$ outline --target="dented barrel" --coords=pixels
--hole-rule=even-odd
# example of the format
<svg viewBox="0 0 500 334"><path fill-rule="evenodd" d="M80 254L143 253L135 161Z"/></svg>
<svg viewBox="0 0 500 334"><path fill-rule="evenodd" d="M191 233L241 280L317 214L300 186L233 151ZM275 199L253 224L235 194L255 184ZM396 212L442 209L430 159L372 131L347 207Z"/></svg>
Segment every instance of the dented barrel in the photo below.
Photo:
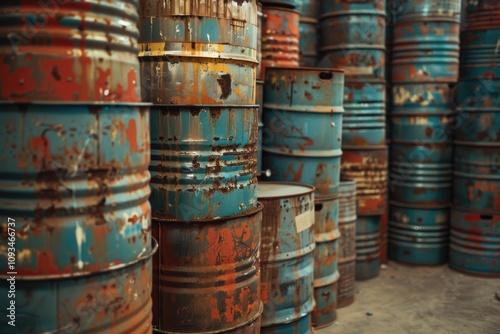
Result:
<svg viewBox="0 0 500 334"><path fill-rule="evenodd" d="M298 332L298 328L304 328L304 322L310 324L310 314L315 306L313 289L315 240L314 231L314 187L299 184L266 182L260 182L258 193L259 201L264 205L262 227L262 243L260 248L261 294L264 305L264 310L262 314L262 333L286 333L290 332L309 333L309 328L305 331Z"/></svg>
<svg viewBox="0 0 500 334"><path fill-rule="evenodd" d="M342 123L343 72L338 70L302 68L269 68L266 73L264 111L264 132L263 136L264 168L270 169L272 173L271 180L279 180L304 183L314 185L318 195L332 195L338 191L340 157L342 153L341 149Z"/></svg>
<svg viewBox="0 0 500 334"><path fill-rule="evenodd" d="M155 106L151 113L151 162L150 166L152 194L150 200L154 210L153 214L158 217L187 221L211 219L239 214L256 207L257 170L258 106L194 106Z"/></svg>
<svg viewBox="0 0 500 334"><path fill-rule="evenodd" d="M339 259L338 268L340 275L338 286L337 307L340 308L349 306L354 302L355 296L354 285L355 287L356 249L356 185L355 181L341 181L340 186L340 199L339 222L339 227L341 235L339 242Z"/></svg>
<svg viewBox="0 0 500 334"><path fill-rule="evenodd" d="M58 102L74 103L97 102L108 103L112 102L135 103L140 102L140 93L139 66L137 59L139 31L137 25L137 9L139 1L135 0L98 2L87 0L82 1L70 0L47 3L34 0L1 2L0 8L3 36L0 46L0 70L2 77L0 84L0 101L23 102Z"/></svg>
<svg viewBox="0 0 500 334"><path fill-rule="evenodd" d="M153 326L158 333L194 333L209 332L242 333L248 334L255 333L262 310L260 291L259 263L257 257L259 250L261 237L262 205L235 216L195 222L186 222L158 217L153 218L153 236L159 240L161 247L154 259L153 296Z"/></svg>
<svg viewBox="0 0 500 334"><path fill-rule="evenodd" d="M144 101L161 104L255 104L254 84L256 79L257 55L257 4L256 0L248 1L169 1L147 0L142 2L139 27L141 33L139 57L143 81L142 96Z"/></svg>

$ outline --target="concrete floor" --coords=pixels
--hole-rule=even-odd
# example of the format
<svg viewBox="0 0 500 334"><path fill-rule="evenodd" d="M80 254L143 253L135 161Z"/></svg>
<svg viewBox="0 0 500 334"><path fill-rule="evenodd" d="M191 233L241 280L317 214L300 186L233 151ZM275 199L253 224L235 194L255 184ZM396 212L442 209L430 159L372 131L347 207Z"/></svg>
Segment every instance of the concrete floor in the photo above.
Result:
<svg viewBox="0 0 500 334"><path fill-rule="evenodd" d="M500 299L500 279L477 278L461 274L449 269L447 265L434 267L412 267L391 262L382 270L379 277L365 282L356 282L356 300L351 306L338 310L338 319L336 323L327 328L315 330L315 334L452 334L500 334L500 301L496 299L495 292ZM366 313L371 312L371 317Z"/></svg>

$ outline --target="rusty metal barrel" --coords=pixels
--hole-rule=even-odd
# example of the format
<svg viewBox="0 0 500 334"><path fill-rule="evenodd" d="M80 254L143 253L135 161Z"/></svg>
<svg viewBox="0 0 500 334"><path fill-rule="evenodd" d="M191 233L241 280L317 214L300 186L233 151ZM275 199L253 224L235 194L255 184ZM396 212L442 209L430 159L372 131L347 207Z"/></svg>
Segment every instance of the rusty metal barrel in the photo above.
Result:
<svg viewBox="0 0 500 334"><path fill-rule="evenodd" d="M337 293L339 277L338 266L338 257L340 233L339 226L339 202L340 194L338 193L331 196L316 196L315 211L315 240L316 246L314 254L314 297L316 302L316 306L312 313L312 325L316 328L322 328L330 325L337 319Z"/></svg>
<svg viewBox="0 0 500 334"><path fill-rule="evenodd" d="M159 241L161 247L155 258L155 274L153 278L153 293L155 305L153 312L153 323L157 333L204 333L208 332L227 333L257 333L262 309L260 294L260 283L258 255L261 237L262 204L253 210L234 216L202 221L188 222L165 218L153 218L153 234Z"/></svg>
<svg viewBox="0 0 500 334"><path fill-rule="evenodd" d="M343 71L327 69L297 68L268 68L266 74L264 104L263 167L271 170L270 180L293 182L298 182L315 186L318 195L332 195L338 192L340 165L342 128Z"/></svg>
<svg viewBox="0 0 500 334"><path fill-rule="evenodd" d="M358 216L356 222L356 272L355 279L361 281L371 279L377 277L380 271L380 233L381 215L373 215L371 216Z"/></svg>
<svg viewBox="0 0 500 334"><path fill-rule="evenodd" d="M314 223L314 187L300 184L273 182L260 182L258 192L259 201L263 204L262 239L260 251L261 285L261 294L264 307L261 324L263 333L310 333L310 315L315 306L313 286L314 274L314 254L315 246Z"/></svg>
<svg viewBox="0 0 500 334"><path fill-rule="evenodd" d="M25 102L92 103L96 102L107 103L115 102L132 103L140 102L140 80L139 65L137 61L137 41L139 34L137 26L138 14L137 15L138 0L128 0L124 1L112 0L104 2L67 0L48 3L35 0L29 0L21 2L12 1L0 3L0 11L2 19L2 41L0 45L0 58L2 78L0 85L0 101Z"/></svg>
<svg viewBox="0 0 500 334"><path fill-rule="evenodd" d="M264 17L263 21L262 40L262 70L261 77L265 78L265 72L268 67L299 67L299 38L300 34L299 29L299 13L292 9L276 7L270 7L264 6L263 11Z"/></svg>
<svg viewBox="0 0 500 334"><path fill-rule="evenodd" d="M159 104L199 104L203 105L224 104L255 104L255 86L257 58L257 0L245 1L202 1L192 0L180 2L172 1L145 0L141 2L140 21L140 49L139 56L143 81L143 100Z"/></svg>
<svg viewBox="0 0 500 334"><path fill-rule="evenodd" d="M470 274L486 277L500 277L500 265L498 259L500 256L500 214L491 212L474 212L453 206L451 213L450 263L450 267L457 270Z"/></svg>
<svg viewBox="0 0 500 334"><path fill-rule="evenodd" d="M449 214L449 204L426 206L395 202L391 202L389 229L390 227L389 244L389 253L392 260L415 265L438 265L446 262L448 258ZM393 199L397 200L397 196Z"/></svg>
<svg viewBox="0 0 500 334"><path fill-rule="evenodd" d="M339 227L341 235L339 243L339 259L338 268L340 275L340 279L338 285L337 308L347 307L353 303L355 299L355 293L356 259L356 221L357 217L356 210L356 181L344 181L340 182L340 198L339 221Z"/></svg>

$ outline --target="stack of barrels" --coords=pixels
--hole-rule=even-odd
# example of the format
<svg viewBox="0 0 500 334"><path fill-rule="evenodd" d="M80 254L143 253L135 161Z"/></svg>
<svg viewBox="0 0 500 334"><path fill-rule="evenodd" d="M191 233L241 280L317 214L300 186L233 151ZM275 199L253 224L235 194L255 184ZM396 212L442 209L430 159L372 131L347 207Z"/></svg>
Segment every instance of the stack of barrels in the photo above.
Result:
<svg viewBox="0 0 500 334"><path fill-rule="evenodd" d="M392 65L391 160L389 189L391 202L390 209L389 255L392 259L410 264L431 265L446 262L449 232L449 206L451 201L453 161L452 150L454 115L452 94L458 77L460 0L437 0L435 1L401 1L396 11L393 35Z"/></svg>
<svg viewBox="0 0 500 334"><path fill-rule="evenodd" d="M362 280L372 278L378 275L379 270L381 246L381 223L383 214L387 211L387 182L388 150L386 145L385 114L386 89L385 68L386 1L382 0L373 1L323 0L321 4L320 29L320 54L318 66L327 67L337 66L345 70L345 82L344 103L345 113L342 138L342 149L344 153L342 157L341 177L356 181L358 209L357 234L358 243L357 270L357 279Z"/></svg>
<svg viewBox="0 0 500 334"><path fill-rule="evenodd" d="M498 52L498 44L500 33L500 5L499 1L481 0L467 2L466 20L461 36L461 52L460 79L458 85L458 95L459 111L457 117L457 128L454 146L454 186L453 205L451 213L450 267L466 272L486 276L500 276L500 264L498 260L500 256L500 142L500 56Z"/></svg>
<svg viewBox="0 0 500 334"><path fill-rule="evenodd" d="M138 1L115 1L99 2L83 0L60 1L56 8L41 5L38 0L1 2L0 7L2 27L0 50L2 79L0 83L2 162L0 169L0 224L3 236L0 245L1 269L0 300L3 317L0 327L2 333L41 333L84 332L151 333L151 294L152 256L157 247L151 237L151 215L148 165L150 157L149 108L140 102L140 84L137 37Z"/></svg>
<svg viewBox="0 0 500 334"><path fill-rule="evenodd" d="M338 258L338 240L340 236L338 222L340 166L343 106L344 75L342 71L327 69L295 68L266 68L264 104L263 166L271 171L270 181L297 182L315 187L315 208L314 235L315 243L314 262L311 270L314 274L314 296L316 307L312 309L302 309L293 321L305 316L304 312L312 313L312 325L316 327L324 327L334 322L336 318L336 299L339 274L337 266ZM309 270L305 267L294 266L293 271ZM268 298L280 296L267 292ZM301 328L297 333L309 333L308 329L304 332ZM296 304L296 308L301 308L300 304Z"/></svg>
<svg viewBox="0 0 500 334"><path fill-rule="evenodd" d="M320 0L296 0L297 6L297 10L299 13L299 65L305 67L310 67L315 66L318 57L317 52L318 27L319 3Z"/></svg>
<svg viewBox="0 0 500 334"><path fill-rule="evenodd" d="M261 73L263 77L267 67L299 67L299 23L300 17L299 13L296 9L296 4L297 0L273 0L269 1L261 1L263 5L262 42L262 56Z"/></svg>
<svg viewBox="0 0 500 334"><path fill-rule="evenodd" d="M155 103L151 110L151 161L149 168L151 179L152 230L160 245L158 254L154 257L153 296L153 326L157 332L191 333L196 332L220 332L255 333L260 326L261 303L258 255L261 238L262 207L257 203L257 165L258 109L255 103L255 93L257 58L257 1L170 1L146 0L141 2L140 32L140 58L145 101Z"/></svg>

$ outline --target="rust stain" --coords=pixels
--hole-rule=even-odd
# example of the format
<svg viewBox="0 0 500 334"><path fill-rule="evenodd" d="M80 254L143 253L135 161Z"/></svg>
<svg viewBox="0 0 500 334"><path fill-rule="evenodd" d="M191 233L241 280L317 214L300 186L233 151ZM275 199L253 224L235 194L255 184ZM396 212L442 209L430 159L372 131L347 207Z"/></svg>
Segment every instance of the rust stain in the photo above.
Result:
<svg viewBox="0 0 500 334"><path fill-rule="evenodd" d="M130 119L128 125L126 132L126 137L128 141L130 146L130 150L133 152L137 152L138 151L137 138L137 131L135 119Z"/></svg>

